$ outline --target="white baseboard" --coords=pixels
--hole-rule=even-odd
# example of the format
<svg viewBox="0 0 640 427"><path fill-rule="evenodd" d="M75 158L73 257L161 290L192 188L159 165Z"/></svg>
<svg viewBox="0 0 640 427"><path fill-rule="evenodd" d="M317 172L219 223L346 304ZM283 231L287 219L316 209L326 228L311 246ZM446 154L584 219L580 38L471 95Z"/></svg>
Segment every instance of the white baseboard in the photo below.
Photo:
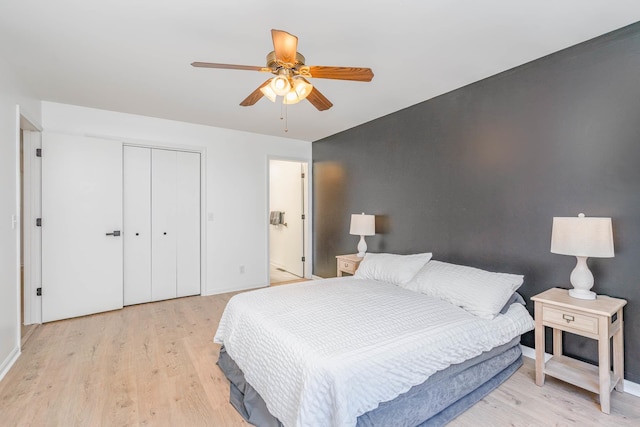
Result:
<svg viewBox="0 0 640 427"><path fill-rule="evenodd" d="M226 293L233 292L244 291L248 290L264 288L269 286L269 284L254 284L252 285L236 287L229 287L221 289L209 290L205 290L207 291L201 293L202 296L208 296ZM311 275L311 280L321 280L325 278L315 275Z"/></svg>
<svg viewBox="0 0 640 427"><path fill-rule="evenodd" d="M624 379L624 392L632 395L640 398L640 384L635 383ZM522 352L525 357L535 360L535 349L527 346L521 345ZM550 354L545 352L545 362L549 360L553 356Z"/></svg>
<svg viewBox="0 0 640 427"><path fill-rule="evenodd" d="M231 287L220 289L208 290L200 295L204 296L208 296L227 293L231 292L235 292L248 290L264 288L270 286L267 284L254 284L252 285L236 287Z"/></svg>
<svg viewBox="0 0 640 427"><path fill-rule="evenodd" d="M624 392L635 396L640 397L640 384L635 383L627 380L624 380Z"/></svg>
<svg viewBox="0 0 640 427"><path fill-rule="evenodd" d="M7 357L3 363L0 367L0 382L15 363L20 355L21 353L19 347L16 347Z"/></svg>
<svg viewBox="0 0 640 427"><path fill-rule="evenodd" d="M523 354L523 356L527 357L531 359L535 360L535 349L521 344L520 346ZM547 353L545 353L545 362L549 360L552 356L551 354Z"/></svg>

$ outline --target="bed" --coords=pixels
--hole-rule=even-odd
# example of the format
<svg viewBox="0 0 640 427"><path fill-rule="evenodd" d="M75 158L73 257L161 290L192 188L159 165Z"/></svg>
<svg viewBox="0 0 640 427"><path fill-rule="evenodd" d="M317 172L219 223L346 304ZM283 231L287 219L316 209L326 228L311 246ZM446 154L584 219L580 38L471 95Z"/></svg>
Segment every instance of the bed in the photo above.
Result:
<svg viewBox="0 0 640 427"><path fill-rule="evenodd" d="M487 302L487 286L478 286L477 270L436 261L417 262L407 271L407 262L394 263L366 262L369 254L354 277L328 279L263 289L236 295L228 302L213 341L222 345L218 364L230 381L231 402L247 421L257 426L320 426L443 425L475 403L509 377L522 363L519 342L520 335L533 329L533 320L514 291L522 282L522 275L491 276L510 283L500 289L500 297Z"/></svg>

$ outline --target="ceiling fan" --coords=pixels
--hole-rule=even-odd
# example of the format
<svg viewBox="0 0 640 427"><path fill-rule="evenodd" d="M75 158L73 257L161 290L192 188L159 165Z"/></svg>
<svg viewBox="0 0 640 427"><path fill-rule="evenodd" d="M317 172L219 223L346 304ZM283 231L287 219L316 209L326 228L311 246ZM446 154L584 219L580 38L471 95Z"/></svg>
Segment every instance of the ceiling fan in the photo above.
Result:
<svg viewBox="0 0 640 427"><path fill-rule="evenodd" d="M368 82L372 80L374 72L369 68L322 66L305 66L305 57L297 51L298 38L288 32L271 29L274 50L267 55L266 62L266 67L238 65L202 62L194 62L190 65L194 67L245 70L267 72L276 75L267 80L239 104L243 106L249 106L253 105L264 96L275 103L277 96L283 97L283 104L294 104L302 100L306 99L319 110L323 111L330 108L334 105L310 83L306 78L319 78Z"/></svg>

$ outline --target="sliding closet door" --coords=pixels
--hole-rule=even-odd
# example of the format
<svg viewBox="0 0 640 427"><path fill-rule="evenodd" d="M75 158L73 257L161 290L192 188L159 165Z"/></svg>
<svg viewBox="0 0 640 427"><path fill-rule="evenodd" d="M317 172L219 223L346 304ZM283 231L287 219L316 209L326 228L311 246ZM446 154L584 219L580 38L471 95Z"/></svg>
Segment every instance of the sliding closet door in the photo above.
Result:
<svg viewBox="0 0 640 427"><path fill-rule="evenodd" d="M200 294L200 154L170 150L133 147L124 147L124 305L134 304Z"/></svg>
<svg viewBox="0 0 640 427"><path fill-rule="evenodd" d="M124 241L124 306L152 301L151 277L151 150L147 148L124 146L123 159L124 221L123 233Z"/></svg>
<svg viewBox="0 0 640 427"><path fill-rule="evenodd" d="M151 200L152 206L151 213L152 235L151 245L152 267L152 302L177 297L176 281L177 268L176 261L177 247L176 221L177 207L176 203L177 197L177 178L176 171L177 151L153 149L151 167Z"/></svg>
<svg viewBox="0 0 640 427"><path fill-rule="evenodd" d="M200 168L200 153L178 152L177 157L177 297L200 294Z"/></svg>

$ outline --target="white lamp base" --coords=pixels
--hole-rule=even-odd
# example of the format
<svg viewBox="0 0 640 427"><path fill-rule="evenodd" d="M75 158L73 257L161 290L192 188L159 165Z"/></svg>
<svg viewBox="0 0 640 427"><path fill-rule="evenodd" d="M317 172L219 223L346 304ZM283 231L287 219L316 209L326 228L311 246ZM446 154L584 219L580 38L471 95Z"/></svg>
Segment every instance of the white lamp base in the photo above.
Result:
<svg viewBox="0 0 640 427"><path fill-rule="evenodd" d="M367 247L367 246L364 235L361 235L360 238L357 248L358 250L357 256L360 257L364 257L366 253Z"/></svg>
<svg viewBox="0 0 640 427"><path fill-rule="evenodd" d="M570 289L569 291L569 295L574 298L588 300L595 300L596 298L596 293L592 291L587 291L576 289Z"/></svg>
<svg viewBox="0 0 640 427"><path fill-rule="evenodd" d="M577 256L577 262L576 266L572 272L570 277L570 281L574 289L569 290L569 295L574 298L588 300L593 300L597 298L595 292L590 291L594 283L594 279L592 274L587 265L587 257L581 256Z"/></svg>

